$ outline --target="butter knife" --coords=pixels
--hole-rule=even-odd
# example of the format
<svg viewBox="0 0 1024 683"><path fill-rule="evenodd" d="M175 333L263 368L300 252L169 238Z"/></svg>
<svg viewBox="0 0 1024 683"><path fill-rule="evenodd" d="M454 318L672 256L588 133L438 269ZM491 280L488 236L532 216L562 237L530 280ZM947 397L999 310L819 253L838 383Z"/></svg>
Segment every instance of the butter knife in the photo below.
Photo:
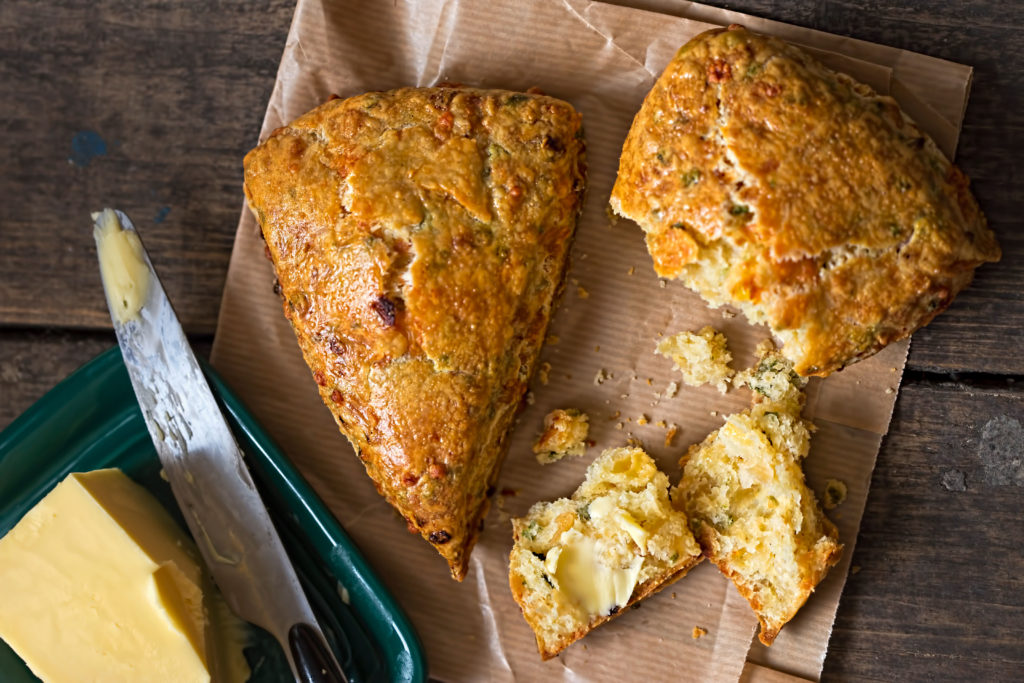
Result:
<svg viewBox="0 0 1024 683"><path fill-rule="evenodd" d="M132 384L162 466L189 529L229 607L243 619L265 629L280 642L296 680L305 683L330 683L347 681L319 627L293 567L254 484L240 450L209 387L133 224L123 212L107 209L92 215L103 284L113 324Z"/></svg>

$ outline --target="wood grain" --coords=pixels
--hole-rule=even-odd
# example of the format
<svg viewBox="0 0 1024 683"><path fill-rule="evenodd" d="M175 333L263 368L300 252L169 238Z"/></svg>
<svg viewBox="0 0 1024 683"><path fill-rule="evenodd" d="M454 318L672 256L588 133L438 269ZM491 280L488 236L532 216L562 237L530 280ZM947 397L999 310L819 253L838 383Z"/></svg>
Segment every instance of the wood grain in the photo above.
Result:
<svg viewBox="0 0 1024 683"><path fill-rule="evenodd" d="M12 421L69 374L104 351L118 344L113 331L90 332L57 330L26 330L0 329L0 416L0 431L7 427ZM212 337L191 337L190 341L197 356L208 359L212 344Z"/></svg>
<svg viewBox="0 0 1024 683"><path fill-rule="evenodd" d="M4 324L108 328L110 323L101 291L91 234L89 213L107 205L122 208L135 220L187 331L212 334L242 198L241 157L256 141L294 5L286 0L212 2L93 2L6 0L0 6L0 123L8 140L8 157L0 167L0 230L4 246L0 253L0 319ZM108 149L85 164L71 163L73 137L83 131L94 131Z"/></svg>
<svg viewBox="0 0 1024 683"><path fill-rule="evenodd" d="M1024 495L1024 391L1013 383L995 382L985 388L957 383L917 382L911 377L901 390L890 433L885 439L874 471L869 499L851 565L861 569L849 577L842 597L825 664L823 680L919 680L1017 680L1024 667L1024 563L1021 546L1024 530L1021 501Z"/></svg>

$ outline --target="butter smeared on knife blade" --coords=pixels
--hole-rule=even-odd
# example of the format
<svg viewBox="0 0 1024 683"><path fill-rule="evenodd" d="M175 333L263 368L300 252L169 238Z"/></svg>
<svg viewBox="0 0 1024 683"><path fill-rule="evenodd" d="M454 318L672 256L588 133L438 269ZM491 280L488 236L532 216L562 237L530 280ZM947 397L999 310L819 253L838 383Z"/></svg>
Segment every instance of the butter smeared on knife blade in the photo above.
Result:
<svg viewBox="0 0 1024 683"><path fill-rule="evenodd" d="M143 248L136 231L123 229L115 211L108 208L92 214L94 225L94 238L96 242L101 272L110 310L115 322L123 323L136 316L145 303L149 287L149 268L142 255Z"/></svg>

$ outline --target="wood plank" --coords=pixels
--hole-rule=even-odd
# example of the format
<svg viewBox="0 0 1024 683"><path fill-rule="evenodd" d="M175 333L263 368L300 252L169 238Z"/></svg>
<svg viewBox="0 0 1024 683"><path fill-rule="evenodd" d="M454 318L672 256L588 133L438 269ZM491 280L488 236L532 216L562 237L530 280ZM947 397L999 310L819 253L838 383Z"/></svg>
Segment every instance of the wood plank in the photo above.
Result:
<svg viewBox="0 0 1024 683"><path fill-rule="evenodd" d="M241 158L256 141L294 7L290 0L235 0L215 3L121 2L105 0L94 2L7 0L0 5L0 124L11 144L0 170L0 232L5 246L0 252L0 320L9 325L109 327L92 244L89 213L110 204L123 209L135 220L187 331L212 334L241 203ZM77 163L72 141L90 131L99 137L78 150ZM106 153L95 154L102 140Z"/></svg>
<svg viewBox="0 0 1024 683"><path fill-rule="evenodd" d="M61 380L97 355L117 344L114 332L96 332L43 330L33 331L0 329L0 415L0 432ZM208 358L212 343L212 337L190 339L197 356Z"/></svg>
<svg viewBox="0 0 1024 683"><path fill-rule="evenodd" d="M861 568L849 577L839 609L824 669L823 680L891 679L895 671L918 680L1014 680L1024 668L1024 557L1020 551L1024 531L1024 461L1024 390L1011 382L994 382L984 388L956 383L919 383L910 379L901 391L890 433L883 442L851 566Z"/></svg>

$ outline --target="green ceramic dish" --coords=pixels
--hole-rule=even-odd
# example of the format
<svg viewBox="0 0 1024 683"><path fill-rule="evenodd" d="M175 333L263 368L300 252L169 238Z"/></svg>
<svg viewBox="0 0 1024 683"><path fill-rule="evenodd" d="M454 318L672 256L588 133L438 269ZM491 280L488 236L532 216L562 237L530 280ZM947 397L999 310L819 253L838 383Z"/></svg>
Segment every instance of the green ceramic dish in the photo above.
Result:
<svg viewBox="0 0 1024 683"><path fill-rule="evenodd" d="M255 479L324 630L351 681L424 681L427 673L424 652L411 624L322 501L217 375L206 366L207 375L246 456ZM0 536L6 534L28 510L69 473L116 466L152 492L174 515L179 515L168 485L159 476L160 467L117 347L88 362L54 388L0 434ZM253 672L250 682L286 681L290 678L284 655L270 636L254 628L253 644L245 650ZM0 680L10 683L37 681L18 656L0 640Z"/></svg>

